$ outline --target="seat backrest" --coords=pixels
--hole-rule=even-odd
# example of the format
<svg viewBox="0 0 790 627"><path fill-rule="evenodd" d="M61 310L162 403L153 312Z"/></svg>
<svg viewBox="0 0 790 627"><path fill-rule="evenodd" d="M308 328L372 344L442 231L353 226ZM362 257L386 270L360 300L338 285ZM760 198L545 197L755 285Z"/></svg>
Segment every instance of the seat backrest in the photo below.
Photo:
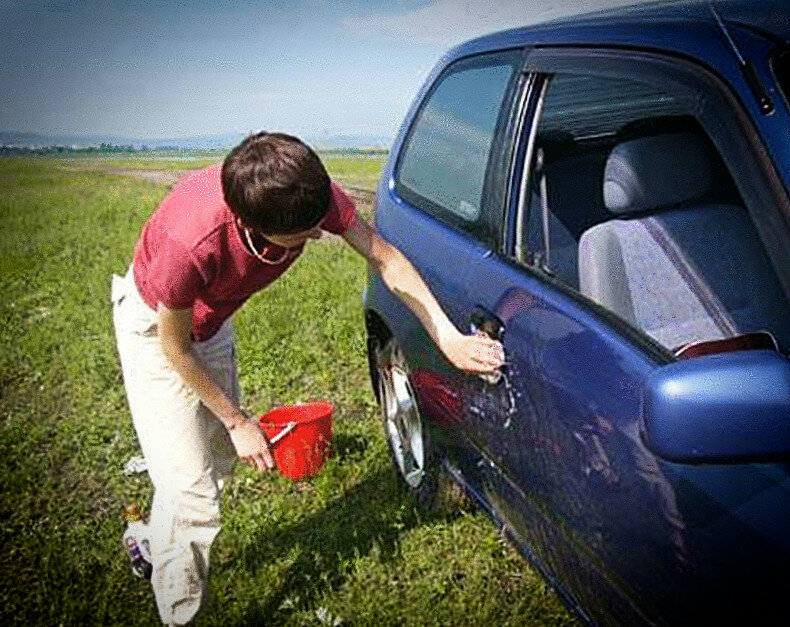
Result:
<svg viewBox="0 0 790 627"><path fill-rule="evenodd" d="M603 191L605 207L619 217L594 226L583 233L579 243L579 279L581 292L648 334L665 347L674 349L693 341L718 339L767 328L778 334L788 334L789 306L747 211L741 206L706 202L704 198L716 179L716 159L705 140L692 133L676 133L626 141L614 147L605 165Z"/></svg>

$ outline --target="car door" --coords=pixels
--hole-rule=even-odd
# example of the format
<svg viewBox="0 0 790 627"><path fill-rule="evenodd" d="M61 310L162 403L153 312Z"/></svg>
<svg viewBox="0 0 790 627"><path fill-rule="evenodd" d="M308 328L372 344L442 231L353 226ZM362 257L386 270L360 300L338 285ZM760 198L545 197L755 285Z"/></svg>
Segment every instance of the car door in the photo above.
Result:
<svg viewBox="0 0 790 627"><path fill-rule="evenodd" d="M634 596L602 554L612 518L610 494L628 484L630 475L620 479L616 464L642 455L636 424L641 383L666 356L651 343L635 340L623 326L611 328L567 293L505 252L505 215L521 188L516 147L524 152L540 99L539 82L522 72L523 54L516 50L465 58L445 69L427 93L404 140L377 214L377 227L413 261L455 324L463 330L500 324L509 365L498 382L452 372L408 314L389 316L413 368L412 380L423 410L449 453L452 466L566 597L582 608L604 600L611 613L625 621L642 611L632 603ZM633 543L662 549L674 541L682 552L682 523L676 520L669 491L662 495L661 477L649 460L641 462L646 478L632 487L633 497L618 502L638 505L630 514L643 522L638 526L652 541L633 536ZM436 402L436 380L442 381L453 402ZM378 282L372 282L381 299L389 299ZM390 297L387 308L398 312L400 305ZM677 558L669 552L660 556L668 564Z"/></svg>

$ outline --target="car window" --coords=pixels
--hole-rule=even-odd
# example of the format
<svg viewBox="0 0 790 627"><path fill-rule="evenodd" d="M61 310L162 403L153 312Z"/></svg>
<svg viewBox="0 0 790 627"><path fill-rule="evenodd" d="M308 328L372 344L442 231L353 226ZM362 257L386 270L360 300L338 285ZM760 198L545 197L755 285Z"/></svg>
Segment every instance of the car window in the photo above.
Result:
<svg viewBox="0 0 790 627"><path fill-rule="evenodd" d="M717 340L768 329L787 346L790 341L790 305L733 179L705 130L695 117L698 95L689 90L676 91L641 80L584 74L562 73L543 77L548 81L536 130L523 225L522 261L599 305L670 350L679 350L691 343Z"/></svg>
<svg viewBox="0 0 790 627"><path fill-rule="evenodd" d="M786 48L775 55L772 64L777 81L783 92L787 101L790 102L790 49Z"/></svg>
<svg viewBox="0 0 790 627"><path fill-rule="evenodd" d="M400 155L396 176L396 191L413 204L445 220L471 231L482 219L485 180L493 144L508 90L517 72L520 55L509 52L504 54L483 56L464 60L449 68L428 95L413 123Z"/></svg>
<svg viewBox="0 0 790 627"><path fill-rule="evenodd" d="M632 121L686 113L693 104L693 99L686 94L670 94L653 86L638 82L608 77L567 74L554 76L546 95L539 129L544 133L563 132L580 139L588 139L598 136L611 135Z"/></svg>

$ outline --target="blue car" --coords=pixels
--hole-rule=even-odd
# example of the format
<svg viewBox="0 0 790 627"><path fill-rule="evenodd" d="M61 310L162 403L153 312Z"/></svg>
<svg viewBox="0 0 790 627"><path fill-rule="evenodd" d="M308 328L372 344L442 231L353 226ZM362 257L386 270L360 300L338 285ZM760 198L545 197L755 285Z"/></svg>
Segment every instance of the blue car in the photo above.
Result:
<svg viewBox="0 0 790 627"><path fill-rule="evenodd" d="M420 500L430 501L440 473L448 473L485 509L583 621L594 624L725 624L786 623L783 603L790 590L790 3L730 0L718 2L650 4L497 33L459 45L441 60L418 95L393 146L377 195L376 228L411 259L457 327L498 337L505 347L506 366L486 379L454 371L409 311L371 274L365 300L371 371L396 471Z"/></svg>

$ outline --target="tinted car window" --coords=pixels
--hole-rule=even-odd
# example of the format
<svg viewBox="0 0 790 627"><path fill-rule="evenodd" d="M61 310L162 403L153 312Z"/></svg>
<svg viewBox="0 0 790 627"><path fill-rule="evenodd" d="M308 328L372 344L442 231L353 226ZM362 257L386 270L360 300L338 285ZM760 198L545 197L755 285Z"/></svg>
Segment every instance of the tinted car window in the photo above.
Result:
<svg viewBox="0 0 790 627"><path fill-rule="evenodd" d="M785 49L774 57L772 65L778 82L786 98L790 103L790 49Z"/></svg>
<svg viewBox="0 0 790 627"><path fill-rule="evenodd" d="M421 208L464 228L470 228L481 219L487 168L495 135L506 94L516 71L518 55L510 53L464 60L452 67L440 79L425 101L409 133L400 157L396 178L397 189L400 195Z"/></svg>
<svg viewBox="0 0 790 627"><path fill-rule="evenodd" d="M562 131L578 138L587 138L612 134L631 121L687 113L693 103L681 94L669 94L662 90L646 84L633 81L606 77L565 74L555 76L546 95L540 125L541 132Z"/></svg>

